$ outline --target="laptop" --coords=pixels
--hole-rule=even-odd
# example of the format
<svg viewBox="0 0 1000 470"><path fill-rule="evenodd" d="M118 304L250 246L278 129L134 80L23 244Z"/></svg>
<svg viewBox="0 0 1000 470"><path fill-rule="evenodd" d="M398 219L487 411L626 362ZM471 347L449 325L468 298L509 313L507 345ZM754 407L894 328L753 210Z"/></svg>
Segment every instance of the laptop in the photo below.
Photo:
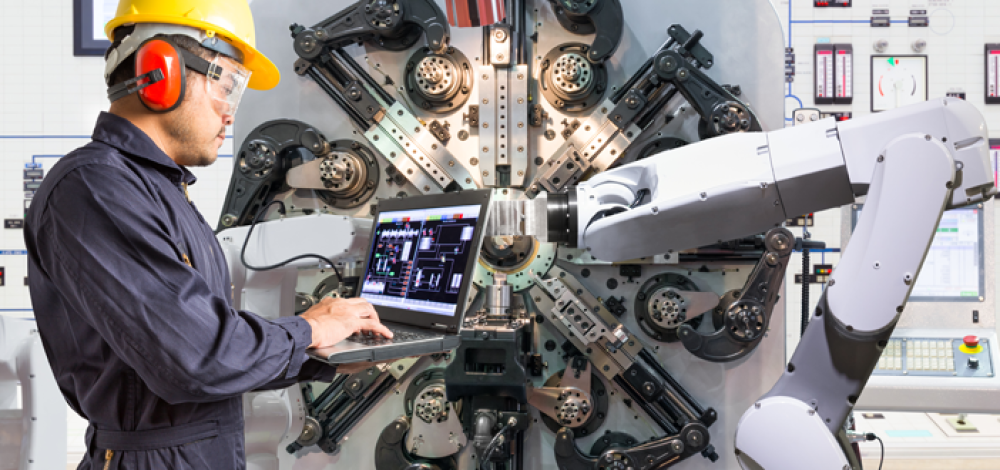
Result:
<svg viewBox="0 0 1000 470"><path fill-rule="evenodd" d="M366 299L373 305L383 324L393 331L395 338L389 339L378 336L355 335L329 348L309 350L311 357L333 364L392 361L406 357L446 352L455 348L461 343L458 334L482 242L492 195L492 190L480 190L380 200L377 206L365 264L359 282L359 297Z"/></svg>

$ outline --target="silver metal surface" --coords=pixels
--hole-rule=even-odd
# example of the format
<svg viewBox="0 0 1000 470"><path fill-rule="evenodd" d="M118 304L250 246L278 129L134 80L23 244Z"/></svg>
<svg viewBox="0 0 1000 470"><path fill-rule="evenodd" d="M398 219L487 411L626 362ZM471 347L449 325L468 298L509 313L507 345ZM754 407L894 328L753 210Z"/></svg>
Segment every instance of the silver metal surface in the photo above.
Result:
<svg viewBox="0 0 1000 470"><path fill-rule="evenodd" d="M500 72L490 65L484 65L478 68L480 72L477 82L479 89L479 135L478 166L484 186L491 187L496 185L497 148L499 123L496 122L497 116L497 91Z"/></svg>
<svg viewBox="0 0 1000 470"><path fill-rule="evenodd" d="M528 164L530 149L529 138L530 140L528 117L530 96L529 89L529 65L518 65L512 68L508 78L510 100L508 108L510 112L508 131L508 150L510 170L510 180L511 186L518 187L524 186L528 172Z"/></svg>

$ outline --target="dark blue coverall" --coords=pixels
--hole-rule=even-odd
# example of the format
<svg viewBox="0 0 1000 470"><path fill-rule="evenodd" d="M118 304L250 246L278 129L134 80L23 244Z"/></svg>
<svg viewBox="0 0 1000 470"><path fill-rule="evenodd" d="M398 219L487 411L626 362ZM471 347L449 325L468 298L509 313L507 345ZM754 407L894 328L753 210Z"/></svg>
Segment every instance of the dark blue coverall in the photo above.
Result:
<svg viewBox="0 0 1000 470"><path fill-rule="evenodd" d="M145 133L123 118L102 112L89 143L62 158L45 177L28 211L24 233L29 256L30 293L40 335L58 384L69 405L90 423L87 432L87 451L78 469L102 469L110 449L112 469L245 469L242 394L252 390L282 388L304 380L332 380L335 368L308 360L305 350L311 342L311 327L297 316L270 321L231 306L232 290L226 261L211 228L186 196L186 186L196 180L188 170L172 161Z"/></svg>

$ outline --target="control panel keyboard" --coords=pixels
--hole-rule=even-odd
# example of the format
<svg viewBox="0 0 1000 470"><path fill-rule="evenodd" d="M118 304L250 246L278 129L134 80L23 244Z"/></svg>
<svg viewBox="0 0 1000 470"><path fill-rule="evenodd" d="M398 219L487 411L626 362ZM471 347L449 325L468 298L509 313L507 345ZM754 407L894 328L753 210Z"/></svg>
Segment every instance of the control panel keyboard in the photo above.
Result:
<svg viewBox="0 0 1000 470"><path fill-rule="evenodd" d="M872 375L906 376L977 377L993 377L994 371L988 340L969 336L964 338L944 338L894 337L890 339Z"/></svg>

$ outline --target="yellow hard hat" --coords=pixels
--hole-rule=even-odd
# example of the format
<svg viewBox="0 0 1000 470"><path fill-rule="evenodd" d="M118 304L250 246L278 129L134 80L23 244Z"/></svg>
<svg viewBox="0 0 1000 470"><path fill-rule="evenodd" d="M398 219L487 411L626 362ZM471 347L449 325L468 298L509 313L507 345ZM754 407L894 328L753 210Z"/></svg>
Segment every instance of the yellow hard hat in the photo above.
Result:
<svg viewBox="0 0 1000 470"><path fill-rule="evenodd" d="M255 31L253 19L247 0L121 0L117 9L116 16L105 25L105 32L109 39L114 41L113 32L119 26L144 23L156 23L186 26L202 29L209 35L218 37L229 43L243 54L243 66L252 72L248 85L251 89L264 90L273 88L280 81L280 73L275 65L255 47Z"/></svg>

